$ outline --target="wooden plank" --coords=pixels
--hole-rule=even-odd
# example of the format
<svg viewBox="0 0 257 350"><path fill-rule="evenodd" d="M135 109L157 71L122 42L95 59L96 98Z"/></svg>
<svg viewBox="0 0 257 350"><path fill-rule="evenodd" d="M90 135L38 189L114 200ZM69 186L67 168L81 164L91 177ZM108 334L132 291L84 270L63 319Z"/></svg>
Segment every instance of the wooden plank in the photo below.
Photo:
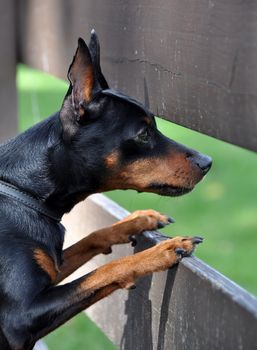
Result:
<svg viewBox="0 0 257 350"><path fill-rule="evenodd" d="M144 101L146 90L149 97L150 107L155 113L175 122L193 129L256 151L257 147L257 10L257 2L233 0L222 1L218 0L207 1L203 0L136 0L108 1L88 0L39 1L19 0L19 11L20 17L19 34L21 61L64 78L75 49L77 37L82 36L88 40L91 28L95 28L101 39L103 68L111 85Z"/></svg>
<svg viewBox="0 0 257 350"><path fill-rule="evenodd" d="M106 299L99 302L86 311L90 316L120 349L127 350L143 350L147 349L154 350L170 349L175 350L187 349L194 350L203 350L210 349L214 350L257 349L256 337L257 321L257 299L237 285L198 259L194 258L184 258L177 268L172 269L167 272L145 277L138 281L136 289L131 291L118 291ZM75 240L81 238L84 234L112 223L126 216L129 213L102 195L96 195L78 205L69 215L64 218L64 223L68 230L69 245ZM133 253L133 249L127 245L114 248L113 254L108 256L100 256L92 260L85 268L80 270L79 275L91 270L117 257ZM157 233L147 232L142 237L135 249L137 251L144 249L164 238Z"/></svg>
<svg viewBox="0 0 257 350"><path fill-rule="evenodd" d="M17 133L17 110L16 77L16 60L15 37L15 11L14 0L8 1L0 1L0 43L1 47L0 60L0 79L1 83L0 88L0 104L1 108L0 121L0 142L1 142L13 136Z"/></svg>

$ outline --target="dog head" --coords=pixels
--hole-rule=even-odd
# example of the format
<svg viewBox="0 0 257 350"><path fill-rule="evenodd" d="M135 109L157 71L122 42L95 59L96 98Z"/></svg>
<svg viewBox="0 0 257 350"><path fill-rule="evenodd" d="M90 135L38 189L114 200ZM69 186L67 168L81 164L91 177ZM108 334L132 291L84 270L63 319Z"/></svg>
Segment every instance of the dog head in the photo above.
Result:
<svg viewBox="0 0 257 350"><path fill-rule="evenodd" d="M88 47L82 39L78 39L78 47L68 72L70 86L62 107L60 114L63 132L62 137L70 156L68 165L73 175L72 181L76 182L80 192L86 194L117 189L134 189L138 191L152 192L169 196L178 196L191 191L210 169L212 163L211 158L165 137L157 128L153 113L136 100L110 88L101 70L100 63L100 46L94 30Z"/></svg>

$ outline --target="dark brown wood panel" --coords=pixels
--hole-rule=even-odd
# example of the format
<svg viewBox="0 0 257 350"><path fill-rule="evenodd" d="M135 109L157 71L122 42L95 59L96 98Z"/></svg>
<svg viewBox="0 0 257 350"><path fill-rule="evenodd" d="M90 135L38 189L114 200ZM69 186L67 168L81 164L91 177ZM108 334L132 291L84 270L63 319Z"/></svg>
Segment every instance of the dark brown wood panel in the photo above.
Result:
<svg viewBox="0 0 257 350"><path fill-rule="evenodd" d="M256 151L257 147L257 2L236 0L158 0L108 0L104 1L96 0L65 0L61 1L20 0L20 52L22 61L64 78L76 46L77 37L82 36L88 40L91 27L95 28L101 40L103 68L111 85L144 101L146 91L149 96L150 106L154 112L170 120L193 129Z"/></svg>
<svg viewBox="0 0 257 350"><path fill-rule="evenodd" d="M15 11L14 0L8 1L0 1L0 73L0 105L1 109L0 118L0 142L4 141L17 133L17 116L16 73L16 61L15 38Z"/></svg>

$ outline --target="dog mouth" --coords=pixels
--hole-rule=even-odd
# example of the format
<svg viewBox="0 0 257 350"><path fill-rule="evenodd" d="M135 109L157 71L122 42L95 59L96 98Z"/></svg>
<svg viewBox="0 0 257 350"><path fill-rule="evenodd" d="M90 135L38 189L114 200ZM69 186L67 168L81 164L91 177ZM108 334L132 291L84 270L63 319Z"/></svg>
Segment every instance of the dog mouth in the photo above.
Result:
<svg viewBox="0 0 257 350"><path fill-rule="evenodd" d="M173 186L165 184L152 183L151 185L150 183L149 189L150 191L158 194L164 196L170 196L174 197L177 196L181 196L190 192L193 190L193 187L181 187Z"/></svg>

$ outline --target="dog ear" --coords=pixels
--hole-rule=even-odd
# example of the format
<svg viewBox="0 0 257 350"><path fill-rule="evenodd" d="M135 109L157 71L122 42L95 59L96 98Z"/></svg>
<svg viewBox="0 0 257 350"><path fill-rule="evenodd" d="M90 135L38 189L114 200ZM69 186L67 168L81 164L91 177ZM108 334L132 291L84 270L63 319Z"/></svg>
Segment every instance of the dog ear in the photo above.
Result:
<svg viewBox="0 0 257 350"><path fill-rule="evenodd" d="M109 87L107 82L101 70L100 61L100 46L99 42L98 37L94 29L91 32L91 37L89 45L89 49L91 56L93 64L95 75L99 84L102 89L108 89Z"/></svg>
<svg viewBox="0 0 257 350"><path fill-rule="evenodd" d="M92 101L93 96L98 84L95 76L93 64L89 49L83 39L79 37L78 42L78 46L75 55L71 64L69 68L68 74L68 78L70 82L71 86L71 90L74 107L78 110L80 105L84 103L84 102L88 103Z"/></svg>

